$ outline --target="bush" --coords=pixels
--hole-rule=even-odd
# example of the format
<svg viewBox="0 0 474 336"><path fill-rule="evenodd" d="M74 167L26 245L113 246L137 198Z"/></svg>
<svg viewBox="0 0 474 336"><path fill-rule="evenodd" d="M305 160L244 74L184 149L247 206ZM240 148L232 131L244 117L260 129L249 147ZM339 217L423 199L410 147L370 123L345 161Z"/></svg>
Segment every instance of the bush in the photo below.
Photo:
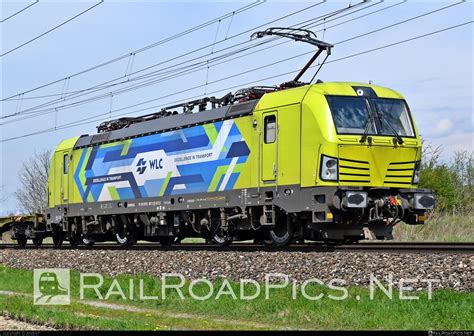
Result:
<svg viewBox="0 0 474 336"><path fill-rule="evenodd" d="M434 190L437 202L436 207L437 211L464 214L472 213L473 207L473 180L474 176L472 152L464 151L459 151L455 152L450 162L446 163L439 158L442 152L441 146L435 147L431 145L426 145L423 151L419 186L422 188L429 188Z"/></svg>

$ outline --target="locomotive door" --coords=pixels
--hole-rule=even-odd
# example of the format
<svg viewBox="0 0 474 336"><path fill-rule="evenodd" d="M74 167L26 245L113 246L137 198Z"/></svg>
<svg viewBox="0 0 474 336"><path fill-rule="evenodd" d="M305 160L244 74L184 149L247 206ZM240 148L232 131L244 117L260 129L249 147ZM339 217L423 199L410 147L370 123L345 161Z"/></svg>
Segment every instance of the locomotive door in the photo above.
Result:
<svg viewBox="0 0 474 336"><path fill-rule="evenodd" d="M60 182L61 180L61 199L62 203L68 203L69 195L69 152L67 151L63 151L61 156L62 162L61 167L62 169Z"/></svg>
<svg viewBox="0 0 474 336"><path fill-rule="evenodd" d="M272 112L267 112L262 115L263 121L263 134L262 141L261 170L262 172L261 177L263 181L275 181L277 177L277 173L278 169L277 164L277 152L278 148L277 143L278 139L277 110Z"/></svg>

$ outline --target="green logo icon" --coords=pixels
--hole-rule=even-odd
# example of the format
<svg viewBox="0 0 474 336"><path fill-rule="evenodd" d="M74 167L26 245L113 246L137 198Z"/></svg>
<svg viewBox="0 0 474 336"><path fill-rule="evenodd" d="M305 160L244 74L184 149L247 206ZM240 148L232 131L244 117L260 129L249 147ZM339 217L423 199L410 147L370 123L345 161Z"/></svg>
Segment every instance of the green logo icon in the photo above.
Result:
<svg viewBox="0 0 474 336"><path fill-rule="evenodd" d="M39 305L65 305L70 304L70 269L34 269L34 304Z"/></svg>

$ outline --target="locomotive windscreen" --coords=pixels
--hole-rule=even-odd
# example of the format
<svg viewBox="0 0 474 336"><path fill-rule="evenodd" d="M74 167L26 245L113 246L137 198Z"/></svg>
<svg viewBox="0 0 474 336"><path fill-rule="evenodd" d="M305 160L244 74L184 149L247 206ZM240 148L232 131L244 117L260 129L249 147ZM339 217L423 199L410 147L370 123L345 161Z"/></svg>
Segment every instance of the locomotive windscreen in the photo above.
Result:
<svg viewBox="0 0 474 336"><path fill-rule="evenodd" d="M391 136L396 132L398 136L413 137L414 133L413 127L407 106L404 100L396 99L376 98L343 96L327 96L328 101L332 114L337 133L340 134L357 134L382 135Z"/></svg>

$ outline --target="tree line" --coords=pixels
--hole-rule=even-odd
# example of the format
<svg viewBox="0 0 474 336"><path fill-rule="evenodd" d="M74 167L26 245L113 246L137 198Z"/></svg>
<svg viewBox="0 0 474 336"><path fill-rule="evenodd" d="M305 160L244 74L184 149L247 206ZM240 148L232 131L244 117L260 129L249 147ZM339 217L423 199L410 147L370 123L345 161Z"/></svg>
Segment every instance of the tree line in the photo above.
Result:
<svg viewBox="0 0 474 336"><path fill-rule="evenodd" d="M450 161L446 162L440 159L442 152L442 147L429 144L423 148L419 187L433 189L436 197L436 209L440 212L456 214L465 214L472 213L474 200L474 180L473 157L472 152L465 150L454 152Z"/></svg>

